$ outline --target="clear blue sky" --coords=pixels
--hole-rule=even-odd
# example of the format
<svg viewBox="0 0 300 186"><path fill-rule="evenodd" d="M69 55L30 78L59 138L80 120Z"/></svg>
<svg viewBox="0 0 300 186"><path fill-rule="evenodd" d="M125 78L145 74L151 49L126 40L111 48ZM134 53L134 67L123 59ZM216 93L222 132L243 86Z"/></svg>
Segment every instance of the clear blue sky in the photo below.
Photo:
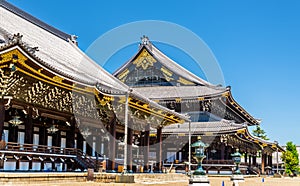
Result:
<svg viewBox="0 0 300 186"><path fill-rule="evenodd" d="M179 1L174 0L130 1L121 1L112 0L106 1L92 0L88 1L60 0L25 0L10 0L10 2L51 25L71 34L79 35L79 47L84 51L96 39L109 30L126 23L143 20L160 20L173 22L188 28L204 40L214 53L224 73L226 84L231 86L234 98L252 115L263 120L262 126L272 140L278 140L282 145L291 140L300 146L300 114L299 110L300 101L299 97L300 93L300 2L296 0L292 1L254 0L207 1L201 0ZM120 65L133 55L136 48L130 53L121 51L119 57ZM176 61L180 60L179 56L167 54Z"/></svg>

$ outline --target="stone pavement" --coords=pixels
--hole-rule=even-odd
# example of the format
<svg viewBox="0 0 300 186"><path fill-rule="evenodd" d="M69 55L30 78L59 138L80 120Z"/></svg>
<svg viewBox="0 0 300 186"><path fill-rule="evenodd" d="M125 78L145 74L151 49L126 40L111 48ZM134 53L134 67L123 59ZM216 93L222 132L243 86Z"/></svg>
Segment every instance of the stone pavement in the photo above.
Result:
<svg viewBox="0 0 300 186"><path fill-rule="evenodd" d="M85 182L67 182L69 181L63 182L50 182L46 183L44 182L30 183L30 186L138 186L136 185L145 186L170 186L168 185L175 186L188 186L188 181L184 179L174 177L174 180L163 181L159 179L152 179L148 181L144 179L136 179L136 183L132 184L116 183L104 183L84 181ZM246 178L244 183L239 183L239 186L300 186L300 178L276 178L268 177L264 178L260 177L256 177L254 178ZM209 177L211 186L222 186L222 180L225 186L233 186L232 182L230 181L230 177ZM1 186L14 186L12 185L21 186L28 186L28 183L2 183Z"/></svg>

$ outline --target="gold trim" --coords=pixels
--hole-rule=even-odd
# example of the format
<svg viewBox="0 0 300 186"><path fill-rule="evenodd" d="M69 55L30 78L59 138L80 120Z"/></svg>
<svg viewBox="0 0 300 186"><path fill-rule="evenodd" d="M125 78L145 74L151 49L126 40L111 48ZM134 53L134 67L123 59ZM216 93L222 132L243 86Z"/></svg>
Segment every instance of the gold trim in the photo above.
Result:
<svg viewBox="0 0 300 186"><path fill-rule="evenodd" d="M176 81L185 85L194 85L196 84L192 82L185 79L181 77L178 77L180 78Z"/></svg>
<svg viewBox="0 0 300 186"><path fill-rule="evenodd" d="M229 92L226 92L221 95L224 97L228 97L229 96Z"/></svg>
<svg viewBox="0 0 300 186"><path fill-rule="evenodd" d="M239 129L237 132L237 134L245 134L246 130L244 129Z"/></svg>
<svg viewBox="0 0 300 186"><path fill-rule="evenodd" d="M126 69L118 75L118 77L120 80L126 78L126 77L129 73L130 72L128 68Z"/></svg>
<svg viewBox="0 0 300 186"><path fill-rule="evenodd" d="M200 101L202 101L206 98L202 97L199 97L197 99Z"/></svg>
<svg viewBox="0 0 300 186"><path fill-rule="evenodd" d="M64 78L58 76L54 76L52 79L57 82L62 83L62 80L64 80ZM39 73L39 70L38 71Z"/></svg>
<svg viewBox="0 0 300 186"><path fill-rule="evenodd" d="M150 66L154 66L152 65L157 62L149 53L146 49L143 49L141 53L138 56L133 62L133 64L135 64L137 68L140 67L144 68L142 69L145 70Z"/></svg>
<svg viewBox="0 0 300 186"><path fill-rule="evenodd" d="M36 70L31 67L27 64L26 65L26 60L28 60L28 58L23 55L18 49L15 49L3 54L1 54L2 59L0 62L0 64L11 61L21 64L22 66L26 68L26 71L21 68L17 66L16 65L16 70L24 74L36 79L55 86L66 89L67 90L76 90L77 92L86 93L93 93L97 98L101 105L101 101L105 101L106 103L113 100L115 98L108 96L104 96L104 100L101 100L96 92L97 92L96 88L89 87L85 86L85 88L81 88L75 87L76 83L73 83L73 85L65 84L67 83L62 83L63 77L59 76L55 76L51 78L41 73L44 69L40 69ZM152 109L141 106L132 102L132 98L129 98L129 103L131 107L136 108L146 113L153 114L159 117L172 122L183 123L183 120L179 119L169 119L171 118L167 116L163 114L162 115L163 110L159 110L156 112ZM125 103L125 98L121 97L119 102L121 103ZM17 59L13 59L14 55L17 55L18 57ZM34 72L32 73L28 72L27 70ZM52 75L53 73L49 71ZM170 115L174 117L176 116L172 115ZM150 55L148 52L147 53Z"/></svg>
<svg viewBox="0 0 300 186"><path fill-rule="evenodd" d="M94 91L88 91L82 88L75 87L75 82L74 85L70 85L65 83L60 82L62 81L60 80L64 78L60 76L53 77L53 78L47 76L40 72L43 71L40 69L36 70L29 66L26 62L29 59L21 53L18 49L14 49L10 51L1 55L2 56L5 54L7 62L9 61L13 61L14 63L18 63L30 71L34 73L35 74L33 74L22 69L16 66L16 70L21 72L29 76L37 79L55 86L69 90L74 91L72 90L77 90L78 92L85 93L91 93ZM19 56L18 57L17 59L13 59L13 55ZM42 78L35 76L37 75L42 77ZM8 60L8 57L10 57L10 60ZM5 63L2 61L1 59L1 63ZM53 73L49 71L52 75Z"/></svg>
<svg viewBox="0 0 300 186"><path fill-rule="evenodd" d="M161 71L166 75L171 77L173 74L171 71L164 67L161 67Z"/></svg>
<svg viewBox="0 0 300 186"><path fill-rule="evenodd" d="M175 99L176 103L179 103L183 100L181 98L177 98Z"/></svg>

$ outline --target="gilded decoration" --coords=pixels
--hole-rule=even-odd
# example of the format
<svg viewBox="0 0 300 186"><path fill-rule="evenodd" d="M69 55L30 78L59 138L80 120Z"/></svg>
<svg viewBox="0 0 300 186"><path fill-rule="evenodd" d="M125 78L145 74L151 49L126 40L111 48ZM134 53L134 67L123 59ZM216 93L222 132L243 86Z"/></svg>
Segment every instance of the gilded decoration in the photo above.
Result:
<svg viewBox="0 0 300 186"><path fill-rule="evenodd" d="M125 80L129 73L130 72L129 69L126 69L118 75L119 80L122 80L120 81L125 82Z"/></svg>
<svg viewBox="0 0 300 186"><path fill-rule="evenodd" d="M95 98L95 88L89 88L77 86L75 83L69 84L63 82L63 78L59 76L49 77L45 72L52 72L42 68L38 69L31 67L27 57L17 49L15 49L0 55L0 64L1 68L0 70L3 74L4 69L10 67L14 68L14 71L10 73L9 77L4 81L3 80L4 75L0 74L2 79L0 83L2 92L4 87L7 95L13 95L13 99L31 104L48 109L74 114L89 118L99 119L97 103L108 105L108 103L113 100L113 97L105 96L100 100ZM129 98L129 107L138 109L148 114L152 114L160 118L164 118L169 121L178 123L182 123L183 121L179 119L169 117L161 111L158 111L135 104L131 98ZM144 70L153 65L156 61L145 49L139 56L135 62L137 67L141 66ZM125 102L122 98L119 102Z"/></svg>
<svg viewBox="0 0 300 186"><path fill-rule="evenodd" d="M98 119L98 116L96 110L96 100L92 94L84 94L78 93L57 87L35 79L29 77L23 74L19 73L15 73L10 79L11 85L6 94L13 95L14 99L41 107L53 110L75 114L81 116Z"/></svg>
<svg viewBox="0 0 300 186"><path fill-rule="evenodd" d="M161 67L161 71L168 76L170 76L170 78L173 74L171 71L164 67Z"/></svg>
<svg viewBox="0 0 300 186"><path fill-rule="evenodd" d="M4 53L0 55L0 60L1 58L0 64L6 63L9 62L17 63L18 61L20 64L24 64L27 59L28 58L23 55L22 55L20 51L16 49L12 50L8 52Z"/></svg>
<svg viewBox="0 0 300 186"><path fill-rule="evenodd" d="M173 73L171 71L164 67L160 67L162 68L160 69L163 73L165 80L169 82L170 81L175 79L173 78L172 77Z"/></svg>
<svg viewBox="0 0 300 186"><path fill-rule="evenodd" d="M137 68L142 67L143 70L146 70L149 66L153 66L153 64L157 62L155 58L152 57L146 49L143 49L141 53L139 55L133 62L133 64L135 64Z"/></svg>
<svg viewBox="0 0 300 186"><path fill-rule="evenodd" d="M46 82L55 86L63 88L70 90L75 90L80 91L86 93L90 93L94 91L88 91L84 89L67 84L62 82L63 78L58 76L50 77L42 73L45 69L40 68L36 70L25 62L29 59L24 55L17 49L14 49L12 50L0 55L0 60L1 58L0 64L3 64L9 62L13 62L16 66L16 70L36 79ZM21 66L26 68L26 70L25 70L17 65L18 64L22 65Z"/></svg>
<svg viewBox="0 0 300 186"><path fill-rule="evenodd" d="M177 79L178 82L183 84L186 85L194 85L196 84L192 82L185 79L181 77L179 77L178 81Z"/></svg>

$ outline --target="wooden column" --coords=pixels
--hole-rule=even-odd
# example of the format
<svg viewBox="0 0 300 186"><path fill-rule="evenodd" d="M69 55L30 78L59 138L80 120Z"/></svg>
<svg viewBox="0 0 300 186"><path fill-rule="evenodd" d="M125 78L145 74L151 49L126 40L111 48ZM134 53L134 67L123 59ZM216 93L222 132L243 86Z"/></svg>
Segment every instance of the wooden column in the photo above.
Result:
<svg viewBox="0 0 300 186"><path fill-rule="evenodd" d="M32 107L29 107L27 111L28 113L27 112L27 117L25 123L25 143L29 144L33 144L33 126L32 111Z"/></svg>
<svg viewBox="0 0 300 186"><path fill-rule="evenodd" d="M19 170L20 168L20 159L16 160L16 170Z"/></svg>
<svg viewBox="0 0 300 186"><path fill-rule="evenodd" d="M47 145L47 138L48 134L47 136L47 131L45 126L41 126L39 129L39 145Z"/></svg>
<svg viewBox="0 0 300 186"><path fill-rule="evenodd" d="M41 161L41 165L40 170L43 171L44 169L44 161Z"/></svg>
<svg viewBox="0 0 300 186"><path fill-rule="evenodd" d="M158 171L161 172L162 170L162 127L159 127L157 130L157 145L158 145L157 147L156 158Z"/></svg>
<svg viewBox="0 0 300 186"><path fill-rule="evenodd" d="M75 142L75 134L76 122L74 117L72 117L70 121L70 125L72 125L68 128L70 129L66 132L67 137L66 138L66 148L74 148Z"/></svg>
<svg viewBox="0 0 300 186"><path fill-rule="evenodd" d="M221 143L221 149L220 147L221 153L221 160L224 160L225 158L225 144L223 143Z"/></svg>
<svg viewBox="0 0 300 186"><path fill-rule="evenodd" d="M29 170L32 170L32 164L33 160L31 160L33 159L29 160Z"/></svg>
<svg viewBox="0 0 300 186"><path fill-rule="evenodd" d="M4 129L5 114L5 109L4 100L2 99L0 99L0 140L2 140L2 136Z"/></svg>
<svg viewBox="0 0 300 186"><path fill-rule="evenodd" d="M247 163L248 153L246 151L244 158L245 163Z"/></svg>
<svg viewBox="0 0 300 186"><path fill-rule="evenodd" d="M109 132L111 136L109 143L109 150L108 159L109 157L108 166L108 170L115 170L115 164L116 148L116 119L115 117L111 123L110 122Z"/></svg>
<svg viewBox="0 0 300 186"><path fill-rule="evenodd" d="M249 155L249 164L247 165L251 166L251 163L252 155Z"/></svg>
<svg viewBox="0 0 300 186"><path fill-rule="evenodd" d="M132 171L132 167L133 163L132 165L133 160L132 155L133 155L132 150L133 133L133 129L130 127L128 127L128 157L127 155L128 159L128 164L127 162L128 167L127 170L131 172Z"/></svg>
<svg viewBox="0 0 300 186"><path fill-rule="evenodd" d="M93 139L93 135L88 135L90 136L87 136L85 140L86 140L86 154L90 156L92 155L92 147Z"/></svg>
<svg viewBox="0 0 300 186"><path fill-rule="evenodd" d="M83 138L80 132L78 132L77 135L77 149L83 150Z"/></svg>
<svg viewBox="0 0 300 186"><path fill-rule="evenodd" d="M145 172L149 170L149 154L150 138L150 125L148 124L145 129L144 140L143 138L144 142L143 154L144 158L144 170Z"/></svg>
<svg viewBox="0 0 300 186"><path fill-rule="evenodd" d="M252 157L253 159L252 163L255 167L256 165L256 155L255 155Z"/></svg>
<svg viewBox="0 0 300 186"><path fill-rule="evenodd" d="M61 134L60 136L61 132L59 129L55 134L51 135L53 136L52 141L52 146L60 147L61 145Z"/></svg>
<svg viewBox="0 0 300 186"><path fill-rule="evenodd" d="M261 161L261 173L264 174L265 172L265 166L266 158L266 154L262 153L264 152L262 150Z"/></svg>
<svg viewBox="0 0 300 186"><path fill-rule="evenodd" d="M9 124L9 130L8 141L11 142L17 142L18 138L18 126L14 126L11 124Z"/></svg>
<svg viewBox="0 0 300 186"><path fill-rule="evenodd" d="M227 146L225 146L226 153L225 156L226 161L227 160L231 160L230 154L231 152L231 147Z"/></svg>

